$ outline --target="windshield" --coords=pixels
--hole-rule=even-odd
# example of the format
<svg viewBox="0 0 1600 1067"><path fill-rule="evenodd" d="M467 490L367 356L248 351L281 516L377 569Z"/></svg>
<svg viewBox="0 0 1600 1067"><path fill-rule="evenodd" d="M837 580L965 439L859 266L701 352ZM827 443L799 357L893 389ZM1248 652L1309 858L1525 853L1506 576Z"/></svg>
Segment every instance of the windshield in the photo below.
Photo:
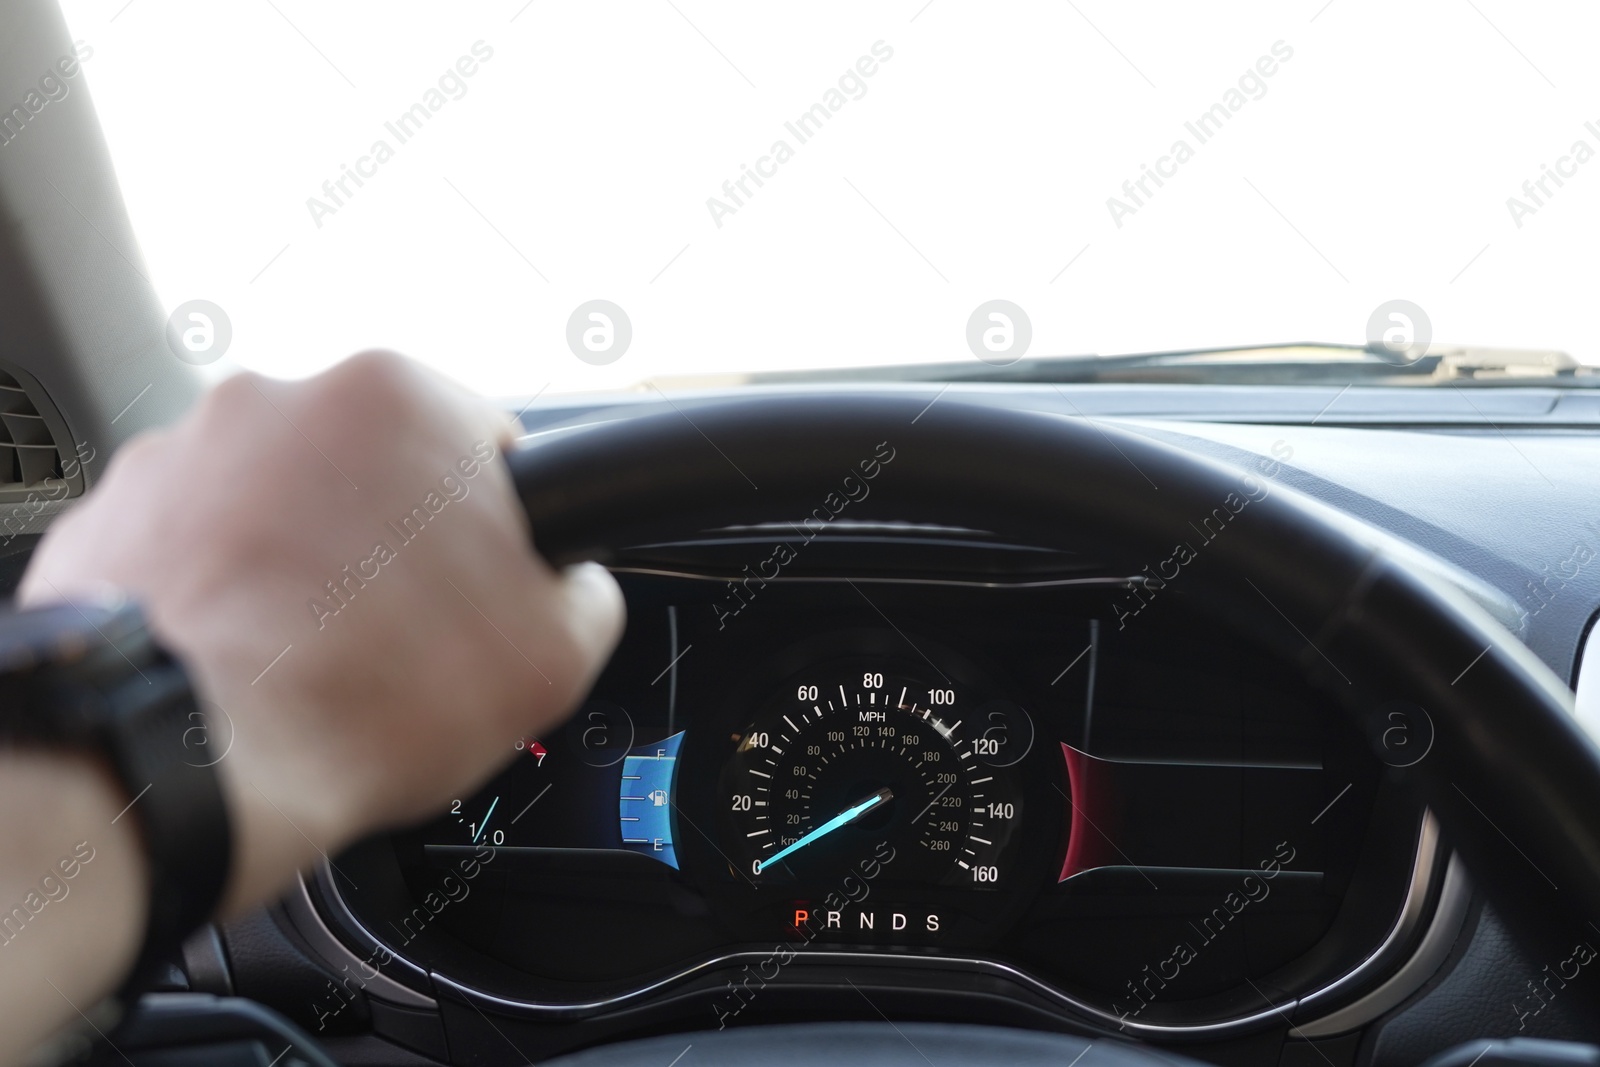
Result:
<svg viewBox="0 0 1600 1067"><path fill-rule="evenodd" d="M1313 342L1471 345L1566 353L1600 363L1600 329L1593 320L1600 113L1586 106L1599 13L1585 4L1533 9L1500 2L1375 7L1347 0L1242 5L976 4L945 0L773 7L667 0L624 5L515 0L464 4L66 0L64 5L154 285L174 313L201 301L227 315L232 340L215 373L238 365L285 377L309 374L363 347L401 349L484 393L511 395L734 380L751 373L941 363L962 371L1019 360Z"/></svg>

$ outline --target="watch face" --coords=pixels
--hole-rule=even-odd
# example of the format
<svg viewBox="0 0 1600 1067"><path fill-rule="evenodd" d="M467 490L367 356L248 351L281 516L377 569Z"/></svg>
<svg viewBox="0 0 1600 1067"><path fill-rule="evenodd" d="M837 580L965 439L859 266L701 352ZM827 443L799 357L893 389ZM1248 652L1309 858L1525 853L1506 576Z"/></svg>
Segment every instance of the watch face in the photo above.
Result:
<svg viewBox="0 0 1600 1067"><path fill-rule="evenodd" d="M19 612L0 612L0 739L51 746L97 746L105 743L103 732L125 703L107 698L128 680L147 680L162 658L137 605L125 598L57 603Z"/></svg>
<svg viewBox="0 0 1600 1067"><path fill-rule="evenodd" d="M124 598L93 601L59 603L26 610L0 613L0 677L22 674L42 668L80 663L100 649L120 650L123 655L132 655L132 649L147 642L142 614L136 605Z"/></svg>

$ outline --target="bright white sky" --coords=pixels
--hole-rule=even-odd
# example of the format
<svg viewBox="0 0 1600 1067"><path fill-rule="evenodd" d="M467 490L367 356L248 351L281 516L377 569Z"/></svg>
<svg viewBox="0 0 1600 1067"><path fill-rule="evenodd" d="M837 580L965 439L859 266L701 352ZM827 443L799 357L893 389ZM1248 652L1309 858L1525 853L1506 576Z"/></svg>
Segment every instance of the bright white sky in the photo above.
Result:
<svg viewBox="0 0 1600 1067"><path fill-rule="evenodd" d="M985 300L1010 299L1032 318L1032 355L1128 352L1310 339L1360 343L1373 308L1399 297L1424 308L1440 341L1561 348L1598 363L1600 158L1582 165L1516 226L1506 201L1583 141L1600 152L1599 11L1591 4L1518 4L1505 0L1305 0L1234 4L900 0L894 3L715 4L702 0L500 0L460 3L293 0L65 0L72 31L95 49L84 68L154 280L169 307L197 297L222 305L234 323L229 362L284 376L307 375L364 346L397 347L490 394L618 388L658 375L967 359L966 319ZM565 324L577 305L597 297L621 305L633 323L632 347L613 364L593 367L568 351ZM784 130L880 40L894 53L808 144ZM405 145L385 129L481 39L494 53ZM1207 144L1185 129L1281 40L1294 53ZM782 138L795 154L718 229L705 202ZM318 229L306 202L382 138L395 154ZM1106 201L1183 138L1195 155L1118 228Z"/></svg>

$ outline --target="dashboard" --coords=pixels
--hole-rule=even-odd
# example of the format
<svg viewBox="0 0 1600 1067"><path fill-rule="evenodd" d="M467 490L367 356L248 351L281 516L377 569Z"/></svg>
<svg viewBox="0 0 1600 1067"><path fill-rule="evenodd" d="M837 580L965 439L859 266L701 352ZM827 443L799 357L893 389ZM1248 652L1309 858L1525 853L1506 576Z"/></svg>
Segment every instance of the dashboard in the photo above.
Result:
<svg viewBox="0 0 1600 1067"><path fill-rule="evenodd" d="M629 548L608 561L628 596L629 626L616 657L571 723L545 737L506 737L507 769L477 793L455 797L424 826L375 837L333 857L279 906L210 928L188 946L170 989L244 996L280 1010L350 1063L520 1063L632 1036L800 1020L942 1020L1130 1037L1240 1067L1406 1067L1470 1037L1519 1032L1514 1006L1540 967L1474 892L1429 815L1400 787L1414 734L1361 736L1337 691L1255 639L1280 618L1263 602L1257 619L1223 617L1176 581L1163 589L1070 549L1070 530L1051 546L999 543L981 530L850 523L846 515L812 538L802 524L683 532L679 540ZM1550 391L1482 389L1469 409L1452 393L1352 388L1326 413L1337 389L953 387L968 400L1103 419L1240 468L1292 445L1279 481L1428 552L1500 597L1490 608L1541 660L1579 683L1578 713L1600 723L1600 702L1576 667L1600 599L1600 571L1550 576L1595 534L1582 504L1600 485L1590 398ZM543 403L522 412L531 432L598 425L651 408L647 400ZM1562 1000L1527 1020L1526 1035L1575 1038L1593 1029ZM0 553L0 582L12 589L36 537L26 533Z"/></svg>
<svg viewBox="0 0 1600 1067"><path fill-rule="evenodd" d="M507 768L480 791L453 798L425 825L378 836L332 857L280 904L201 932L165 989L247 997L284 1013L349 1063L520 1063L633 1036L803 1020L938 1020L1129 1037L1240 1067L1405 1067L1470 1037L1520 1032L1516 1006L1539 967L1474 890L1431 817L1402 786L1410 759L1430 738L1403 718L1362 736L1339 687L1261 636L1274 625L1305 647L1268 604L1231 618L1175 580L1162 586L1073 548L1070 529L1048 545L1003 543L981 529L854 522L845 514L813 537L803 522L693 531L607 559L628 596L629 626L615 658L570 723L546 736L505 737ZM1527 390L1480 390L1467 413L1445 393L1353 388L1339 400L1340 425L1324 412L1336 389L952 387L967 401L1107 420L1241 469L1293 447L1278 480L1426 553L1554 670L1579 682L1578 714L1600 723L1600 700L1576 670L1600 597L1600 571L1550 576L1595 534L1580 502L1600 487L1589 398ZM647 400L543 403L522 412L531 432L602 426L653 406ZM1584 1038L1593 1025L1558 1002L1526 1021L1528 1035ZM0 553L0 584L13 588L37 536L21 534Z"/></svg>
<svg viewBox="0 0 1600 1067"><path fill-rule="evenodd" d="M977 531L839 525L811 540L795 529L755 529L644 549L613 566L629 602L629 626L614 660L570 723L548 736L507 738L510 765L478 794L456 798L427 825L363 843L324 866L311 891L321 917L352 952L420 990L526 1019L604 1020L642 1010L711 1028L795 1009L791 997L832 966L863 991L902 986L911 974L925 1009L959 1013L976 980L1002 988L1036 1015L1144 1035L1233 1034L1283 1025L1283 1005L1325 1012L1374 988L1413 944L1443 875L1425 812L1399 788L1380 739L1360 736L1334 699L1287 662L1196 613L1179 592L1154 589L1059 550L989 542Z"/></svg>

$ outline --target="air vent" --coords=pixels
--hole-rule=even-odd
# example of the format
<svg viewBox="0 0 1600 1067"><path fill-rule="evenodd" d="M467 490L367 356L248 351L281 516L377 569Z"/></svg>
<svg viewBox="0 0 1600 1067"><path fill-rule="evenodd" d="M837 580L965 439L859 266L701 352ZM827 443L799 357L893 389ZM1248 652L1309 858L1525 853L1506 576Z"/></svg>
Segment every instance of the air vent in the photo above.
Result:
<svg viewBox="0 0 1600 1067"><path fill-rule="evenodd" d="M82 493L83 487L81 465L71 447L65 425L36 379L15 367L0 362L0 504L60 499Z"/></svg>

